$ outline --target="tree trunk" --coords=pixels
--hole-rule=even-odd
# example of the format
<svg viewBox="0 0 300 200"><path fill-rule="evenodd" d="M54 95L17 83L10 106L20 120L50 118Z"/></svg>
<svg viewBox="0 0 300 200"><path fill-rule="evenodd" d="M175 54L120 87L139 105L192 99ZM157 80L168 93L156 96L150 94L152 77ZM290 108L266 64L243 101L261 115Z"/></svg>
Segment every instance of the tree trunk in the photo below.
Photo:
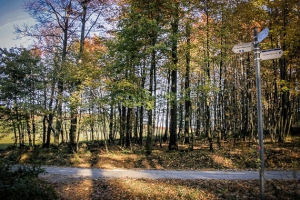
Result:
<svg viewBox="0 0 300 200"><path fill-rule="evenodd" d="M171 25L172 31L172 60L172 64L173 64L171 72L171 93L172 95L170 104L171 108L170 113L171 114L170 119L170 135L169 146L169 150L178 150L177 135L177 66L178 62L177 47L177 43L178 43L177 39L179 20L179 3L175 1L175 6L174 13Z"/></svg>
<svg viewBox="0 0 300 200"><path fill-rule="evenodd" d="M45 146L43 147L48 148L50 147L51 137L51 133L53 129L52 124L54 115L51 113L48 115L48 124L46 138ZM58 134L56 133L55 132L54 130L54 133L55 134Z"/></svg>
<svg viewBox="0 0 300 200"><path fill-rule="evenodd" d="M281 82L283 82L281 85L281 112L281 117L280 130L278 140L278 142L284 142L289 130L288 131L288 126L290 117L289 108L290 108L289 95L290 91L289 90L289 86L287 85L288 81L287 68L287 61L285 57L282 59L280 59L280 74ZM284 52L286 49L286 39L287 19L287 8L285 5L283 8L283 32L282 30L283 36L283 44L282 48Z"/></svg>
<svg viewBox="0 0 300 200"><path fill-rule="evenodd" d="M156 107L155 102L155 98L156 98L154 89L155 89L156 86L154 85L156 76L156 52L155 48L157 41L157 32L156 30L152 30L150 33L150 38L151 42L150 44L153 49L152 48L151 55L151 61L149 83L149 92L153 98L154 100L154 108ZM147 125L148 127L146 145L146 150L147 154L151 154L152 150L153 138L154 131L153 128L155 124L155 109L152 108L148 110L148 121ZM154 21L154 15L153 17L151 13L150 19ZM155 20L158 22L159 19ZM153 118L153 114L154 112L154 116Z"/></svg>
<svg viewBox="0 0 300 200"><path fill-rule="evenodd" d="M184 110L183 106L184 108L183 102L179 102L179 123L178 128L178 132L177 136L179 140L180 139L183 131L182 132L183 128L183 123L184 119L183 118L184 114ZM183 81L182 82L183 84Z"/></svg>
<svg viewBox="0 0 300 200"><path fill-rule="evenodd" d="M187 46L186 55L185 53L186 61L185 82L185 115L184 138L184 142L185 144L189 144L190 142L190 138L189 131L190 127L191 111L190 89L190 56L190 51L191 45L190 41L191 29L191 25L189 20L186 25L186 30Z"/></svg>
<svg viewBox="0 0 300 200"><path fill-rule="evenodd" d="M72 106L72 102L71 101L70 112L70 116L71 120L70 123L70 133L69 133L71 140L71 144L70 145L72 149L76 149L73 147L77 146L75 141L76 141L75 137L76 137L77 128L78 118L78 107L76 102L75 101L75 105ZM82 8L83 9L82 13L81 24L82 22L81 29L80 40L79 59L82 59L83 50L84 50L85 31L86 18L87 6L88 1L84 1L86 2L81 2ZM75 88L74 89L76 92L79 83L77 81L70 86ZM70 1L70 5L71 7L71 3ZM72 96L72 91L71 94Z"/></svg>
<svg viewBox="0 0 300 200"><path fill-rule="evenodd" d="M206 135L208 139L210 148L210 151L213 151L213 143L211 129L211 125L210 106L210 102L209 95L206 91L205 95L205 99L206 121ZM206 57L207 61L206 70L206 80L205 84L209 85L211 84L210 81L210 56L209 49L210 51L209 38L210 37L209 32L210 28L209 23L209 17L208 8L206 8L206 20L207 18L206 25L206 49L207 53Z"/></svg>
<svg viewBox="0 0 300 200"><path fill-rule="evenodd" d="M33 147L37 146L36 145L35 143L36 137L36 131L35 116L33 112L32 113L31 121L32 127L32 137L33 135L32 140Z"/></svg>
<svg viewBox="0 0 300 200"><path fill-rule="evenodd" d="M153 136L153 110L152 108L148 110L148 114L147 133L146 148L146 152L147 154L151 154L152 150ZM151 57L151 64L149 82L149 91L152 97L153 93L154 73L156 71L154 71L156 64L156 51L154 50L152 50ZM152 37L152 46L154 47L156 43L156 37L154 34Z"/></svg>
<svg viewBox="0 0 300 200"><path fill-rule="evenodd" d="M163 138L163 142L166 142L168 138L169 128L169 109L170 111L169 107L170 103L168 100L166 107L166 113L165 128L165 132ZM171 71L172 70L168 69L167 85L167 93L171 92L170 91L170 83Z"/></svg>
<svg viewBox="0 0 300 200"><path fill-rule="evenodd" d="M131 138L132 128L132 108L128 108L127 111L127 116L126 131L126 137L125 144L126 148L130 147Z"/></svg>
<svg viewBox="0 0 300 200"><path fill-rule="evenodd" d="M18 138L17 131L16 123L14 121L13 123L14 137L14 146L16 147L18 142Z"/></svg>
<svg viewBox="0 0 300 200"><path fill-rule="evenodd" d="M134 112L134 118L133 116L134 120L134 128L133 132L134 132L133 140L135 144L138 144L139 142L138 136L139 120L139 108L135 108L137 109L134 109L133 114Z"/></svg>
<svg viewBox="0 0 300 200"><path fill-rule="evenodd" d="M141 106L139 110L139 143L142 147L143 143L143 139L144 123L144 106ZM144 61L143 66L141 74L141 88L145 89L145 83L146 79L145 74L146 67L145 60Z"/></svg>
<svg viewBox="0 0 300 200"><path fill-rule="evenodd" d="M57 109L57 115L56 124L55 139L57 141L59 141L59 136L63 134L62 120L63 118L62 108L63 102L63 92L64 88L63 73L63 69L66 61L67 49L68 41L69 17L71 10L71 1L69 1L69 3L66 9L66 14L64 23L64 27L62 28L63 34L63 40L62 53L61 58L62 62L59 70L57 87L58 89L57 94L58 98ZM71 134L70 137L70 150L75 150L76 148L76 132Z"/></svg>
<svg viewBox="0 0 300 200"><path fill-rule="evenodd" d="M47 128L46 124L47 120L47 115L44 115L42 123L43 125L42 140L42 147L45 147L46 141L46 136L47 132L46 134Z"/></svg>
<svg viewBox="0 0 300 200"><path fill-rule="evenodd" d="M119 143L122 147L125 143L125 139L124 135L126 127L126 107L122 105L121 104L120 113L120 117L121 115L120 120L120 141Z"/></svg>
<svg viewBox="0 0 300 200"><path fill-rule="evenodd" d="M27 118L26 121L26 127L28 136L29 146L32 147L33 145L32 140L32 136L30 122L29 123L30 119Z"/></svg>
<svg viewBox="0 0 300 200"><path fill-rule="evenodd" d="M114 117L114 109L113 105L110 105L110 109L109 120L109 141L110 143L114 143L113 131Z"/></svg>

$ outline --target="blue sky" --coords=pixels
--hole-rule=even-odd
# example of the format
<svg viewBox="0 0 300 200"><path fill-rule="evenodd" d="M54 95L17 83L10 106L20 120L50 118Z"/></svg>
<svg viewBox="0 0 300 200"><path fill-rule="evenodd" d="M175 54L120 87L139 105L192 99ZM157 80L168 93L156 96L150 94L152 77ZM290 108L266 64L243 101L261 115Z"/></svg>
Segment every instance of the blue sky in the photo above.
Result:
<svg viewBox="0 0 300 200"><path fill-rule="evenodd" d="M29 37L24 38L16 40L16 36L14 33L14 25L18 25L21 26L24 24L33 25L34 21L25 11L24 13L23 4L23 0L0 0L0 48L8 48L16 46L19 47L21 46L26 47L31 43L31 41Z"/></svg>

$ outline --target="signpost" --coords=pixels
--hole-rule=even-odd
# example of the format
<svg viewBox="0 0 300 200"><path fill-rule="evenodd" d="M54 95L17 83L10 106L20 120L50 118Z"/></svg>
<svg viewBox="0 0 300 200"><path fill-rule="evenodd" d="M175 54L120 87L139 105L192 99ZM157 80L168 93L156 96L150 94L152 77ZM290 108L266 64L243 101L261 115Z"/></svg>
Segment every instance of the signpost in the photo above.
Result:
<svg viewBox="0 0 300 200"><path fill-rule="evenodd" d="M260 65L260 51L258 38L257 31L257 27L255 27L254 30L254 60L256 68L256 76L257 96L257 106L258 126L258 130L259 148L260 168L260 199L264 200L264 156L263 137L263 130L262 111L262 107L261 88L261 84ZM266 36L264 36L263 40Z"/></svg>
<svg viewBox="0 0 300 200"><path fill-rule="evenodd" d="M257 97L257 104L258 126L258 131L259 147L260 169L260 199L264 199L264 156L263 135L262 107L261 86L260 63L260 60L278 59L279 58L283 55L283 51L280 49L273 49L262 51L260 53L259 43L261 42L268 36L269 30L268 28L263 29L258 35L257 28L256 26L254 29L254 43L248 43L238 44L234 45L233 49L231 50L235 53L239 53L248 52L254 50L254 60L256 68L256 75Z"/></svg>
<svg viewBox="0 0 300 200"><path fill-rule="evenodd" d="M233 45L235 46L232 48L232 50L234 53L238 53L249 52L253 50L253 43L249 42L251 43L245 43Z"/></svg>
<svg viewBox="0 0 300 200"><path fill-rule="evenodd" d="M269 28L266 28L264 29L259 33L257 37L257 41L260 43L262 41L267 37L269 32Z"/></svg>
<svg viewBox="0 0 300 200"><path fill-rule="evenodd" d="M265 50L261 51L260 56L261 60L265 60L276 59L281 58L282 54L283 56L283 51L280 49L272 49L268 50Z"/></svg>

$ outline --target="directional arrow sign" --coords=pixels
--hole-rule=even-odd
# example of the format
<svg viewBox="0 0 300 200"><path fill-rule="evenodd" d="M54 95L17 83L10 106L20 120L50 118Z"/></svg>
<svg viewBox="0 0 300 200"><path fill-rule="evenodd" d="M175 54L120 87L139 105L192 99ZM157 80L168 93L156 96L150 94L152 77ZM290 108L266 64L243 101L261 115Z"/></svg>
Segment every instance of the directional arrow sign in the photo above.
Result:
<svg viewBox="0 0 300 200"><path fill-rule="evenodd" d="M268 35L269 31L269 28L266 28L262 30L258 35L258 42L260 42L264 40Z"/></svg>
<svg viewBox="0 0 300 200"><path fill-rule="evenodd" d="M268 50L265 50L261 51L260 56L261 60L265 60L276 59L281 58L282 54L283 56L283 51L280 49L272 49Z"/></svg>
<svg viewBox="0 0 300 200"><path fill-rule="evenodd" d="M233 45L235 46L232 48L232 50L234 53L239 53L248 52L253 50L253 45L250 41L250 43L245 43Z"/></svg>

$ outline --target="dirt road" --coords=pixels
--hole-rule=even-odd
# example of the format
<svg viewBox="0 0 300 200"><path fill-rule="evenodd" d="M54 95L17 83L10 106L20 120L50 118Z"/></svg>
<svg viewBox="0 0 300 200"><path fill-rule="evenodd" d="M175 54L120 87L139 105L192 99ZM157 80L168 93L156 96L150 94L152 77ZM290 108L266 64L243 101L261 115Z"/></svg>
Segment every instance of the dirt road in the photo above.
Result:
<svg viewBox="0 0 300 200"><path fill-rule="evenodd" d="M108 178L132 178L139 179L137 178L160 179L171 179L169 178L178 179L208 179L231 180L254 180L259 179L259 171L194 171L179 171L167 170L169 171L161 170L139 170L117 169L107 170L109 169L85 168L57 167L46 166L48 167L43 167L47 173L45 174L40 174L40 177L46 178L51 181L55 182L64 181L70 178L73 179L78 179L87 178L91 179ZM300 171L265 171L264 175L265 179L290 180L300 180Z"/></svg>

